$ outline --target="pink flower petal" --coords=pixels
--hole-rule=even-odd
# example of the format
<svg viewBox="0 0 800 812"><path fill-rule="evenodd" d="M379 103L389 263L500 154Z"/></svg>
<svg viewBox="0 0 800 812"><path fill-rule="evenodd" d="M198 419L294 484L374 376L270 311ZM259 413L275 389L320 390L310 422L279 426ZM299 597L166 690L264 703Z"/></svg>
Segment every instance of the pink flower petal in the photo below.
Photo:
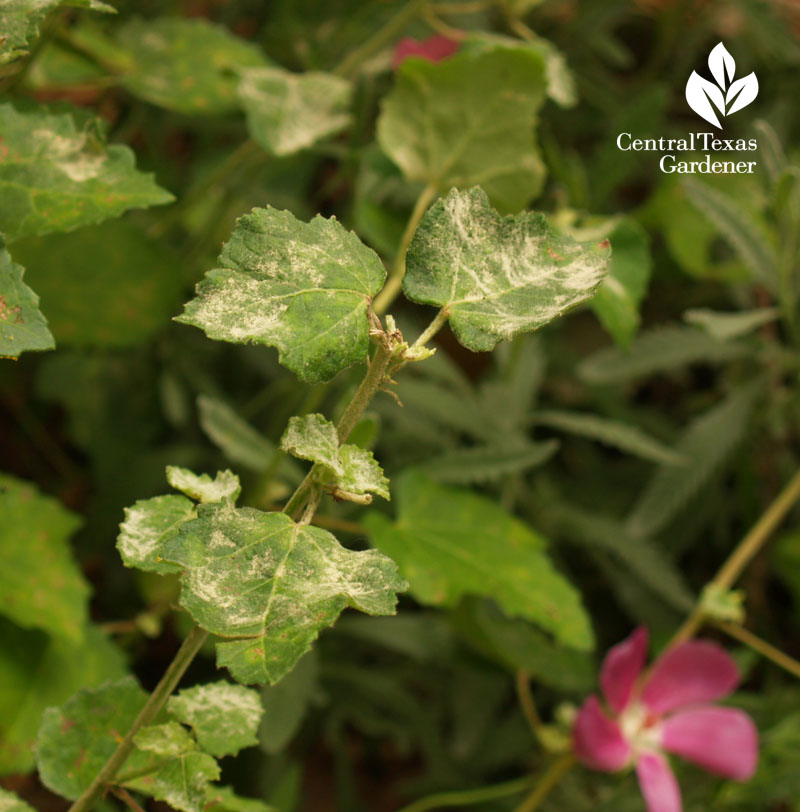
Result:
<svg viewBox="0 0 800 812"><path fill-rule="evenodd" d="M611 772L621 769L627 763L632 749L623 737L618 724L604 713L596 696L592 695L585 701L578 714L573 729L574 750L577 757L583 764L593 769Z"/></svg>
<svg viewBox="0 0 800 812"><path fill-rule="evenodd" d="M648 633L645 627L639 627L627 638L609 650L604 660L600 678L601 687L610 708L616 713L620 713L629 703L635 681L641 672L646 659L648 644Z"/></svg>
<svg viewBox="0 0 800 812"><path fill-rule="evenodd" d="M642 701L654 714L662 714L682 706L697 703L714 701L731 693L739 682L739 674L735 662L720 646L712 642L692 640L681 644L665 652L656 662L642 690Z"/></svg>
<svg viewBox="0 0 800 812"><path fill-rule="evenodd" d="M639 757L636 764L636 772L640 788L645 800L648 812L682 812L682 803L679 786L675 777L665 758L660 754L653 752L646 752Z"/></svg>
<svg viewBox="0 0 800 812"><path fill-rule="evenodd" d="M441 34L436 34L421 41L410 37L406 37L400 40L395 47L392 63L392 67L395 71L408 57L417 56L432 62L438 62L452 55L458 51L460 46L459 42Z"/></svg>
<svg viewBox="0 0 800 812"><path fill-rule="evenodd" d="M758 755L758 733L752 720L745 712L733 708L708 706L677 712L662 721L662 744L664 748L695 763L711 772L736 780L746 780L752 777L757 765Z"/></svg>

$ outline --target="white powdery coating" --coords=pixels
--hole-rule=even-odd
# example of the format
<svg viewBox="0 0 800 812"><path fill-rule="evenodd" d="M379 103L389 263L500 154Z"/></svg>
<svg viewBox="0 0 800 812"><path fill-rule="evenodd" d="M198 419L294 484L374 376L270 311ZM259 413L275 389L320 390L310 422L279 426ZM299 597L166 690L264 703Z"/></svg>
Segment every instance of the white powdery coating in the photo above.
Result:
<svg viewBox="0 0 800 812"><path fill-rule="evenodd" d="M218 472L213 481L208 474L197 475L188 469L168 465L166 471L168 483L175 489L203 502L214 502L229 498L234 498L240 493L240 483L238 477L229 470Z"/></svg>
<svg viewBox="0 0 800 812"><path fill-rule="evenodd" d="M343 472L342 466L339 456L339 442L335 426L321 414L311 414L309 415L292 417L281 439L281 448L297 457L325 465L329 468L338 476L342 476Z"/></svg>
<svg viewBox="0 0 800 812"><path fill-rule="evenodd" d="M140 501L133 506L125 509L125 520L120 526L117 547L126 565L148 568L155 563L155 557L165 540L176 533L181 524L196 517L194 506L183 497L164 496Z"/></svg>
<svg viewBox="0 0 800 812"><path fill-rule="evenodd" d="M39 157L53 162L56 168L62 172L73 181L82 182L98 176L101 172L106 161L106 156L99 154L89 154L83 152L87 142L87 133L79 132L68 136L59 134L47 128L38 128L31 133L32 144L34 153Z"/></svg>

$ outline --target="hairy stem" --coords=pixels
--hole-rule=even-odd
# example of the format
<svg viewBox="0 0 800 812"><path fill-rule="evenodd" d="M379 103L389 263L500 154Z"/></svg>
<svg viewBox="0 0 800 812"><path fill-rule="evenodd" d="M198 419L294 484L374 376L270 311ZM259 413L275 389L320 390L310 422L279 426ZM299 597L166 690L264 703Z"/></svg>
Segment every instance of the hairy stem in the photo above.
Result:
<svg viewBox="0 0 800 812"><path fill-rule="evenodd" d="M526 790L531 784L530 776L498 784L468 790L436 793L420 799L402 808L399 812L426 812L434 809L450 807L459 807L481 803L517 794Z"/></svg>
<svg viewBox="0 0 800 812"><path fill-rule="evenodd" d="M724 591L730 589L751 561L764 545L772 533L783 520L800 497L800 472L799 470L775 499L727 559L709 585ZM703 624L705 616L702 604L698 603L671 640L669 648L694 636Z"/></svg>
<svg viewBox="0 0 800 812"><path fill-rule="evenodd" d="M376 314L381 315L386 312L399 293L401 289L406 267L406 255L411 241L418 226L428 207L437 193L436 187L429 183L422 191L415 204L402 236L396 259L385 285L373 302L373 309Z"/></svg>
<svg viewBox="0 0 800 812"><path fill-rule="evenodd" d="M514 810L514 812L534 812L548 795L575 764L575 758L572 753L568 753L553 762L532 790Z"/></svg>
<svg viewBox="0 0 800 812"><path fill-rule="evenodd" d="M134 746L134 738L140 729L148 725L156 718L208 636L207 632L195 626L183 643L176 655L125 736L109 759L90 785L67 812L89 812L99 800L129 756Z"/></svg>
<svg viewBox="0 0 800 812"><path fill-rule="evenodd" d="M412 345L412 349L422 347L435 336L447 321L450 314L448 307L443 307L437 314L433 320Z"/></svg>

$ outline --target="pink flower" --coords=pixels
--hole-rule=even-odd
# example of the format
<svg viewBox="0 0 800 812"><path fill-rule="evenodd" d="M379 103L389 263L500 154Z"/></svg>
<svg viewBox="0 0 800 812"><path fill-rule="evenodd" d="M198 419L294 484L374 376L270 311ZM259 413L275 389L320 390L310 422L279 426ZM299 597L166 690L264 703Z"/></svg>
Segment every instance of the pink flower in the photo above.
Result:
<svg viewBox="0 0 800 812"><path fill-rule="evenodd" d="M410 37L406 37L399 41L395 47L392 63L392 67L395 71L408 57L417 56L432 62L438 62L456 53L460 47L459 42L441 34L436 34L420 41Z"/></svg>
<svg viewBox="0 0 800 812"><path fill-rule="evenodd" d="M712 773L740 781L748 780L755 772L758 755L758 734L752 719L741 710L708 704L731 693L739 683L739 673L733 659L714 642L694 640L680 644L662 654L643 681L639 680L645 664L648 644L647 629L640 627L628 638L610 649L603 663L600 679L601 687L611 714L607 714L595 695L588 697L578 713L573 730L575 756L589 768L613 772L634 764L641 790L649 812L682 812L679 786L665 756L665 751L684 757Z"/></svg>

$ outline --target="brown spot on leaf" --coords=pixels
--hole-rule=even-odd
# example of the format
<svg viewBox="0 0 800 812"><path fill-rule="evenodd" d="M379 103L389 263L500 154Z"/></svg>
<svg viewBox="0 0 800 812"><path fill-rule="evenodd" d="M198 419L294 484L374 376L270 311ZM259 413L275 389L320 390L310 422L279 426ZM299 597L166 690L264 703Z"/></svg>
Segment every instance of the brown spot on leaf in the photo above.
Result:
<svg viewBox="0 0 800 812"><path fill-rule="evenodd" d="M563 256L555 252L552 247L548 247L548 252L551 258L558 260L563 260L564 258Z"/></svg>
<svg viewBox="0 0 800 812"><path fill-rule="evenodd" d="M597 244L600 249L606 249L610 247L610 243L609 239L606 239Z"/></svg>

